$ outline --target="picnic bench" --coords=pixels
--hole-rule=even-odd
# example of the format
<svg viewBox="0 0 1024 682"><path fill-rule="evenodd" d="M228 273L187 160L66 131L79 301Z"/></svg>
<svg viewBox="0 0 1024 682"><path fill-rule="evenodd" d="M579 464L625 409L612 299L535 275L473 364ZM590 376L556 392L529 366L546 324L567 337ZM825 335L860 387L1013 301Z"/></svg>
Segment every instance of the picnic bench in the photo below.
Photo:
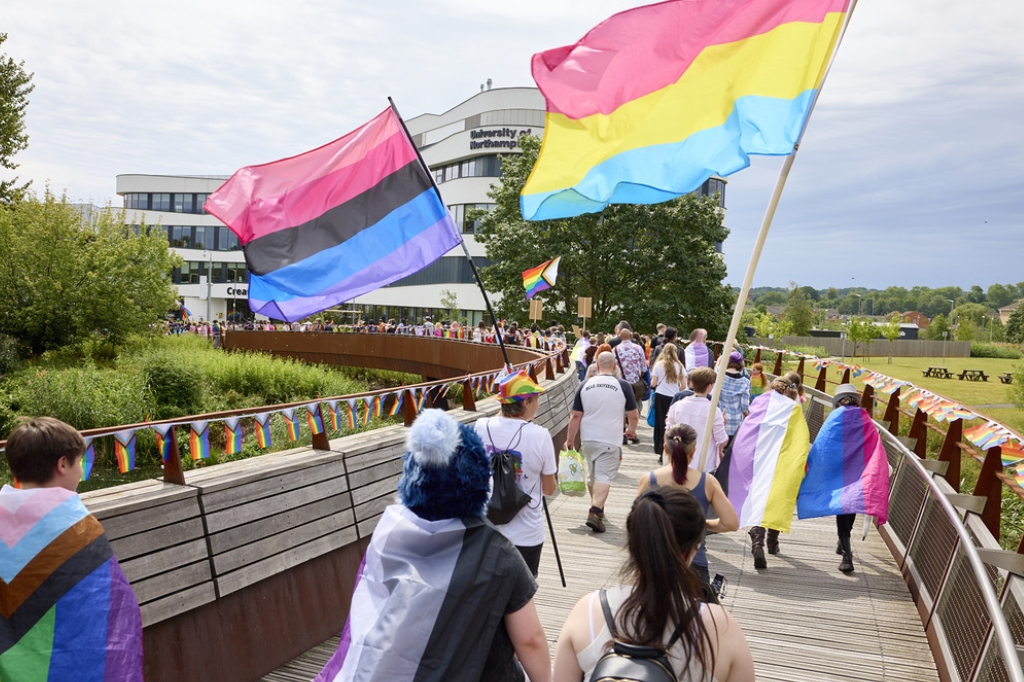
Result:
<svg viewBox="0 0 1024 682"><path fill-rule="evenodd" d="M1011 384L1013 377L1010 371L1002 374L998 375L999 380L1005 384Z"/></svg>
<svg viewBox="0 0 1024 682"><path fill-rule="evenodd" d="M944 367L933 367L928 368L927 370L921 370L924 377L944 378L947 379L952 378L953 373Z"/></svg>
<svg viewBox="0 0 1024 682"><path fill-rule="evenodd" d="M972 381L988 381L989 376L985 374L983 370L974 370L964 369L958 376L959 381L966 379Z"/></svg>

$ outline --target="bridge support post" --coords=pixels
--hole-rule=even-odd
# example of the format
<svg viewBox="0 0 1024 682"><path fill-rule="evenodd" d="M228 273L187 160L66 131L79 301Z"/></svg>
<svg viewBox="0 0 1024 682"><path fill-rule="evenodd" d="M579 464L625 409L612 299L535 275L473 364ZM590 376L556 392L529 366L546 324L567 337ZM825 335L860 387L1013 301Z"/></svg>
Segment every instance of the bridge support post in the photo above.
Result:
<svg viewBox="0 0 1024 682"><path fill-rule="evenodd" d="M825 392L827 385L827 366L823 364L818 374L815 385L815 389L819 391Z"/></svg>
<svg viewBox="0 0 1024 682"><path fill-rule="evenodd" d="M958 444L962 438L963 424L962 419L957 419L950 423L938 459L949 464L944 478L955 491L960 492L961 464L961 452Z"/></svg>
<svg viewBox="0 0 1024 682"><path fill-rule="evenodd" d="M475 400L471 381L467 378L462 382L463 409L470 412L475 412L476 410Z"/></svg>
<svg viewBox="0 0 1024 682"><path fill-rule="evenodd" d="M851 382L851 370L847 367L844 371L841 382L842 384L846 384Z"/></svg>
<svg viewBox="0 0 1024 682"><path fill-rule="evenodd" d="M901 415L900 408L900 395L901 389L897 388L889 397L885 413L883 420L889 422L888 431L894 436L899 436L899 420Z"/></svg>
<svg viewBox="0 0 1024 682"><path fill-rule="evenodd" d="M864 409L874 418L874 405L875 399L873 386L865 385L864 390L861 397L860 406Z"/></svg>
<svg viewBox="0 0 1024 682"><path fill-rule="evenodd" d="M988 500L984 510L980 516L989 531L997 541L1000 537L1001 501L1002 484L996 473L1002 470L1001 453L1001 448L997 446L986 451L986 455L973 492L977 496L984 496Z"/></svg>
<svg viewBox="0 0 1024 682"><path fill-rule="evenodd" d="M184 486L185 480L181 462L180 453L176 437L176 427L171 427L168 431L168 438L170 439L168 460L163 463L163 482Z"/></svg>
<svg viewBox="0 0 1024 682"><path fill-rule="evenodd" d="M415 394L412 390L408 389L405 392L405 396L402 409L403 415L404 426L408 427L415 421L417 414L417 409L415 403Z"/></svg>
<svg viewBox="0 0 1024 682"><path fill-rule="evenodd" d="M806 382L804 381L805 359L804 357L800 357L798 363L797 373L801 376L801 384L806 385Z"/></svg>
<svg viewBox="0 0 1024 682"><path fill-rule="evenodd" d="M914 451L920 459L926 459L927 453L927 414L918 408L916 412L908 436L916 440Z"/></svg>
<svg viewBox="0 0 1024 682"><path fill-rule="evenodd" d="M325 425L323 431L319 434L313 434L312 437L311 445L314 450L323 451L330 451L330 443L326 426L327 421L324 419L322 409L322 404L318 402L316 409L318 418L320 423Z"/></svg>
<svg viewBox="0 0 1024 682"><path fill-rule="evenodd" d="M782 353L776 353L776 361L773 370L773 375L777 376L781 375L782 371L783 355Z"/></svg>

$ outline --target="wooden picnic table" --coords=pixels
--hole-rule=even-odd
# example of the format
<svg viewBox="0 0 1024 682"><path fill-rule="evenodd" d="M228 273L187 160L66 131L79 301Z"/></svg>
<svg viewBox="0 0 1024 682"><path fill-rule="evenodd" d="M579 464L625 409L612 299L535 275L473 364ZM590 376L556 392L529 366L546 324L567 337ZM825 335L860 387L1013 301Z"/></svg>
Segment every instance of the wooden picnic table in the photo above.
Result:
<svg viewBox="0 0 1024 682"><path fill-rule="evenodd" d="M921 370L924 377L944 378L952 378L953 374L947 368L943 367L932 366L925 370Z"/></svg>
<svg viewBox="0 0 1024 682"><path fill-rule="evenodd" d="M1002 374L998 375L1000 381L1005 384L1012 384L1013 375L1009 372L1007 372Z"/></svg>
<svg viewBox="0 0 1024 682"><path fill-rule="evenodd" d="M958 376L959 381L965 379L973 381L988 381L989 376L985 374L983 370L976 370L964 369Z"/></svg>

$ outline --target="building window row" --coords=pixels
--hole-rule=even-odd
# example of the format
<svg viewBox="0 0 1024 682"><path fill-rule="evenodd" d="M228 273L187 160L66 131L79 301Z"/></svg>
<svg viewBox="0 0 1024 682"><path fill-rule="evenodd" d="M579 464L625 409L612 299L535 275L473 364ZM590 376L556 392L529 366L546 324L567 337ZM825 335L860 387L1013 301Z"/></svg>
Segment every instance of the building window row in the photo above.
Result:
<svg viewBox="0 0 1024 682"><path fill-rule="evenodd" d="M386 286L391 287L465 283L475 283L475 278L468 260L464 257L442 257L422 270ZM475 264L481 268L488 266L493 262L489 259L485 258L474 258Z"/></svg>
<svg viewBox="0 0 1024 682"><path fill-rule="evenodd" d="M170 246L178 248L203 249L217 251L236 251L241 249L237 235L225 226L181 226L169 225L159 227L165 231Z"/></svg>
<svg viewBox="0 0 1024 682"><path fill-rule="evenodd" d="M181 213L198 214L205 214L203 206L208 196L208 193L125 193L124 198L124 209L148 210Z"/></svg>
<svg viewBox="0 0 1024 682"><path fill-rule="evenodd" d="M227 263L214 261L212 265L210 282L215 284L224 283L248 283L248 271L245 263ZM175 268L172 272L172 283L177 284L201 284L201 277L206 277L207 269L211 264L205 261L185 261L180 268Z"/></svg>
<svg viewBox="0 0 1024 682"><path fill-rule="evenodd" d="M704 182L701 188L696 192L701 196L713 196L717 193L720 207L725 208L725 190L726 184L723 180L716 178L710 178Z"/></svg>
<svg viewBox="0 0 1024 682"><path fill-rule="evenodd" d="M461 232L468 234L474 234L479 227L483 214L491 211L495 208L496 204L490 203L478 203L476 204L471 204L449 205L448 208Z"/></svg>
<svg viewBox="0 0 1024 682"><path fill-rule="evenodd" d="M439 184L455 179L473 177L500 177L501 171L501 165L499 155L485 155L437 167L431 169L435 182Z"/></svg>

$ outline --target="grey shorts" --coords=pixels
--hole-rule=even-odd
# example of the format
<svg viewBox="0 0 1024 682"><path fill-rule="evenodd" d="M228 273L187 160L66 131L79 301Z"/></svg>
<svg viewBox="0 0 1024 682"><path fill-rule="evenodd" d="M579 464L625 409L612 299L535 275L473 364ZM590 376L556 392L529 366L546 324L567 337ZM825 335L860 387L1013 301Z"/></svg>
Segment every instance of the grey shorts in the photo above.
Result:
<svg viewBox="0 0 1024 682"><path fill-rule="evenodd" d="M581 452L587 464L588 478L590 484L598 483L611 484L619 468L621 461L621 446L591 441L581 441Z"/></svg>

